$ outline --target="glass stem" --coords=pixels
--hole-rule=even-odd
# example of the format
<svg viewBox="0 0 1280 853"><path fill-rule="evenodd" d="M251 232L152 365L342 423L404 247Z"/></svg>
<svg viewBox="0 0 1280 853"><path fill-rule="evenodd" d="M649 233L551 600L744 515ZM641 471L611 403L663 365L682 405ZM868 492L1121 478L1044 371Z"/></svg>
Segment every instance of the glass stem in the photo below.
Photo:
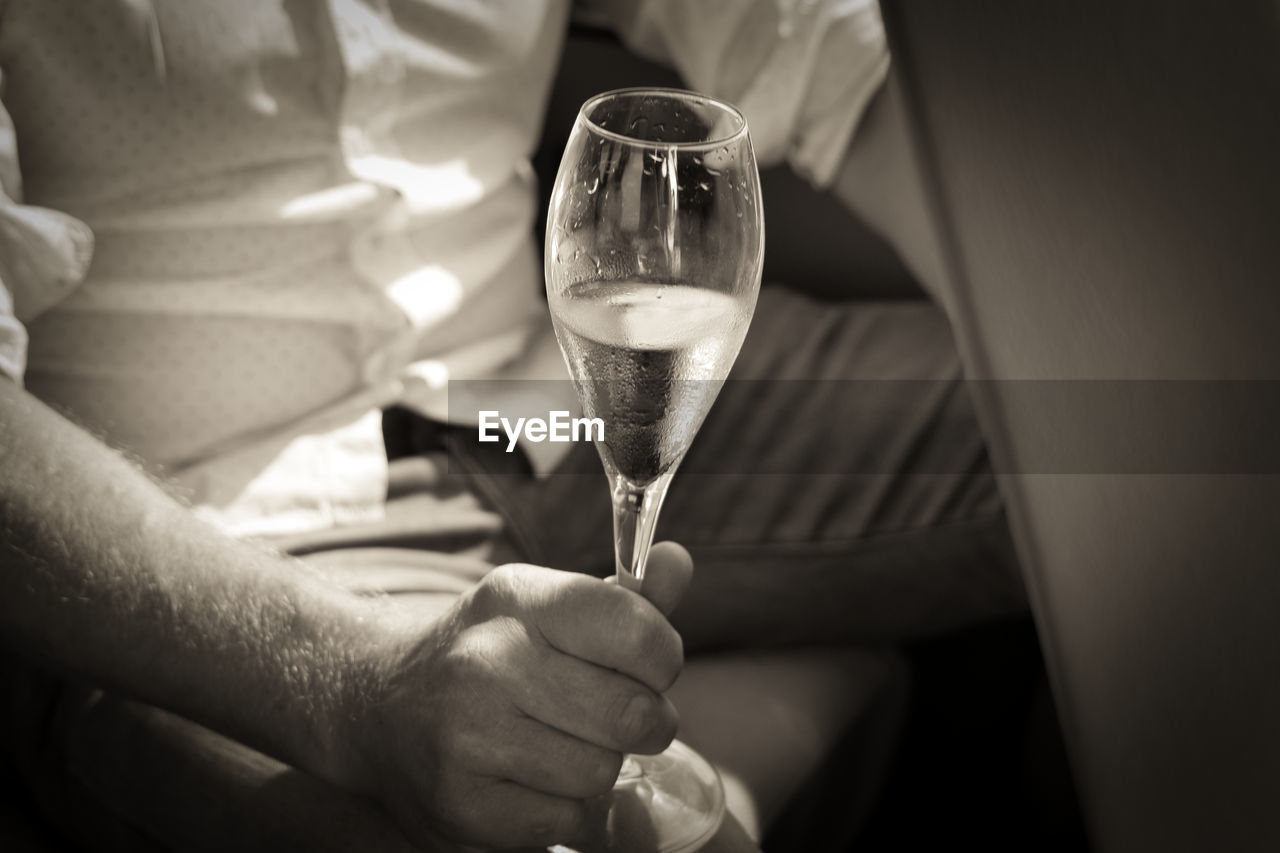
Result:
<svg viewBox="0 0 1280 853"><path fill-rule="evenodd" d="M674 472L668 472L644 486L638 486L620 476L613 476L612 497L614 513L614 534L617 578L620 585L628 589L639 590L642 583L649 551L653 541L658 516Z"/></svg>

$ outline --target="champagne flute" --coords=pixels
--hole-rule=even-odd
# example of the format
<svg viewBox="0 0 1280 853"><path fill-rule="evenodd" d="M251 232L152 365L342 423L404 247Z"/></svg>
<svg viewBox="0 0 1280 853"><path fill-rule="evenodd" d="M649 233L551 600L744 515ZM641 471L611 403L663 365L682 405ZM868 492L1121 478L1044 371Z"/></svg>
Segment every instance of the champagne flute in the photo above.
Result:
<svg viewBox="0 0 1280 853"><path fill-rule="evenodd" d="M560 164L549 210L546 249L546 288L555 331L586 415L604 421L604 438L595 442L611 487L617 579L626 588L639 589L661 506L672 478L724 382L743 342L758 296L763 256L763 219L758 175L745 119L735 107L709 96L673 89L624 89L597 95L582 106ZM716 773L704 759L678 741L661 756L628 756L613 796L641 799L654 835L646 840L663 853L696 849L716 832L724 812L724 794Z"/></svg>

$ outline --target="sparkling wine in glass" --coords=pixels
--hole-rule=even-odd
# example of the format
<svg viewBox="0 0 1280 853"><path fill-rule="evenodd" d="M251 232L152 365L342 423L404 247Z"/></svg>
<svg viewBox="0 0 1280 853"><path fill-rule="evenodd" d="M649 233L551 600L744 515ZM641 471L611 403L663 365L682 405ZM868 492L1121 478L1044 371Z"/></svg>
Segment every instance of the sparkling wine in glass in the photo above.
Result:
<svg viewBox="0 0 1280 853"><path fill-rule="evenodd" d="M604 421L604 438L595 442L611 487L617 577L623 587L639 589L662 503L672 478L724 383L745 336L758 295L763 255L763 223L758 174L744 116L728 103L692 92L668 89L627 89L597 95L582 106L561 162L549 210L546 249L546 287L556 333L586 415ZM696 849L714 833L724 814L723 790L713 768L678 741L661 756L631 756L626 761L613 797L642 803L653 833L645 845L664 853Z"/></svg>

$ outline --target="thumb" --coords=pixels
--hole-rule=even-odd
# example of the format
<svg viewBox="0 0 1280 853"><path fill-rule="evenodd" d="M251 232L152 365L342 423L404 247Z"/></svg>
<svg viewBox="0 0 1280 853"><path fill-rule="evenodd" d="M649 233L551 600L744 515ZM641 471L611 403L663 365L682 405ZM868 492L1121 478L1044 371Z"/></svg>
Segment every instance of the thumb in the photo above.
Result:
<svg viewBox="0 0 1280 853"><path fill-rule="evenodd" d="M678 543L667 541L654 544L647 560L641 594L663 613L669 615L685 594L693 574L693 561L688 551ZM610 577L607 581L616 583L616 577Z"/></svg>

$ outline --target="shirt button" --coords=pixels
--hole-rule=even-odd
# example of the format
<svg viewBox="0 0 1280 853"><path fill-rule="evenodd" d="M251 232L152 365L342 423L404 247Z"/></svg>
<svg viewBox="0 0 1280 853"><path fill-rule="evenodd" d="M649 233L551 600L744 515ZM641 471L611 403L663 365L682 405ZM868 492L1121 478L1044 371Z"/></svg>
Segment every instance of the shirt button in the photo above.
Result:
<svg viewBox="0 0 1280 853"><path fill-rule="evenodd" d="M350 125L343 125L340 131L340 138L343 149L348 156L364 156L372 153L370 141L364 131L358 127Z"/></svg>

